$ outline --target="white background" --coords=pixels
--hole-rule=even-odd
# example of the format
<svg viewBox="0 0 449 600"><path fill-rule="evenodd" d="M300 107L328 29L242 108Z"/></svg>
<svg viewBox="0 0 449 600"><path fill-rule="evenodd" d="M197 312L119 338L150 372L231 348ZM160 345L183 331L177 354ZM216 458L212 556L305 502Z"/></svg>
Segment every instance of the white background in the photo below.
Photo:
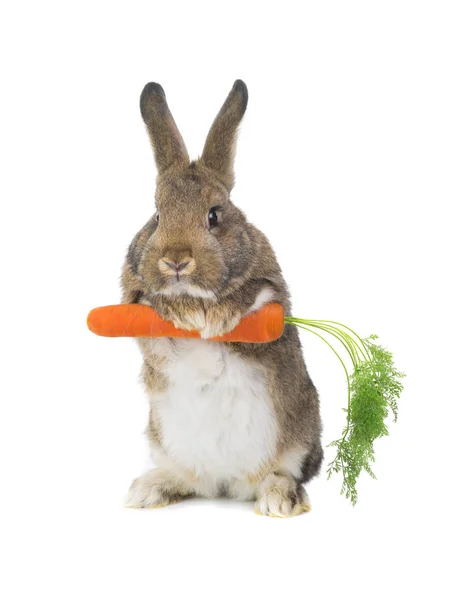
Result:
<svg viewBox="0 0 449 600"><path fill-rule="evenodd" d="M447 2L242 2L7 2L1 6L1 223L2 351L1 402L1 589L3 598L283 598L388 598L421 595L435 599L447 597L447 419L448 415L447 226L449 135L449 24ZM254 516L251 504L194 500L162 510L130 511L120 506L129 483L145 465L147 401L138 380L141 359L133 341L101 339L86 331L85 316L92 307L119 301L119 273L128 243L152 213L155 170L138 106L140 92L147 81L161 82L192 157L199 155L209 127L236 78L245 79L251 97L239 141L234 200L271 239L292 291L295 315L340 320L365 335L375 332L394 354L398 367L407 373L398 422L376 446L376 482L364 476L359 483L360 500L355 509L339 494L340 478L326 480L325 472L308 487L314 511L289 521ZM339 362L318 338L302 334L307 363L321 395L325 445L337 437L344 425L345 381Z"/></svg>

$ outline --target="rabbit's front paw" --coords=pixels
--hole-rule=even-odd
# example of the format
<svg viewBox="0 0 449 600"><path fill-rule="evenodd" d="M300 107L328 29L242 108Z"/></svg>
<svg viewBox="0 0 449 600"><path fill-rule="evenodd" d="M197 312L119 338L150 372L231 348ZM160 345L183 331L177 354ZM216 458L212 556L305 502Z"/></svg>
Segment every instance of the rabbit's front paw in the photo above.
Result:
<svg viewBox="0 0 449 600"><path fill-rule="evenodd" d="M221 336L235 329L242 317L241 313L227 311L222 308L217 306L208 309L206 313L206 319L205 326L199 330L202 338L205 339Z"/></svg>
<svg viewBox="0 0 449 600"><path fill-rule="evenodd" d="M186 313L181 316L180 315L174 316L171 319L176 328L189 331L201 331L205 326L206 322L205 315L203 311L191 311L193 312Z"/></svg>
<svg viewBox="0 0 449 600"><path fill-rule="evenodd" d="M272 473L266 477L259 490L258 499L255 506L255 512L260 515L283 518L296 516L311 509L307 494L302 486L297 486L297 482L293 477Z"/></svg>
<svg viewBox="0 0 449 600"><path fill-rule="evenodd" d="M158 508L167 506L170 504L181 501L185 497L190 495L190 491L178 480L172 476L169 472L162 469L153 469L134 480L130 487L129 491L124 503L124 506L128 508Z"/></svg>

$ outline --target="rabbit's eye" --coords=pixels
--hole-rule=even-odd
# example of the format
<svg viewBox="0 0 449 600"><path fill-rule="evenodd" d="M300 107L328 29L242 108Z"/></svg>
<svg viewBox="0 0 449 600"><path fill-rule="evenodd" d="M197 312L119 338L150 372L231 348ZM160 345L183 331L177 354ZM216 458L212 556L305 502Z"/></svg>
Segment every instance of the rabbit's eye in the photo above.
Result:
<svg viewBox="0 0 449 600"><path fill-rule="evenodd" d="M159 223L159 213L157 213L156 216L156 223Z"/></svg>
<svg viewBox="0 0 449 600"><path fill-rule="evenodd" d="M217 212L213 209L209 211L208 218L208 224L209 228L212 228L218 225L219 221L219 218Z"/></svg>

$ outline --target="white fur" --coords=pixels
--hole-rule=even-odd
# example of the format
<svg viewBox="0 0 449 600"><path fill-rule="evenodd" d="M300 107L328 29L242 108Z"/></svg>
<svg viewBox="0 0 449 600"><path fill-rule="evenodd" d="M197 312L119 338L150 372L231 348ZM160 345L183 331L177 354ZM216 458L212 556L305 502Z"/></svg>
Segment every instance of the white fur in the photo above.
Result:
<svg viewBox="0 0 449 600"><path fill-rule="evenodd" d="M306 457L308 453L307 451L303 449L298 447L283 453L279 460L279 469L284 472L291 473L296 479L301 479L302 475L302 466Z"/></svg>
<svg viewBox="0 0 449 600"><path fill-rule="evenodd" d="M264 287L259 293L255 301L249 310L248 313L254 312L260 309L262 306L271 301L274 296L274 290L268 287Z"/></svg>
<svg viewBox="0 0 449 600"><path fill-rule="evenodd" d="M195 492L213 497L224 485L230 495L241 498L254 497L255 487L247 483L247 476L258 472L264 462L268 462L274 457L277 435L277 424L269 397L264 373L261 368L242 358L229 352L224 345L204 340L187 340L148 339L140 341L142 349L165 357L165 372L170 383L167 390L152 396L151 403L155 406L161 423L163 443L167 456L155 450L152 457L158 466L177 472L191 474Z"/></svg>
<svg viewBox="0 0 449 600"><path fill-rule="evenodd" d="M176 296L187 295L193 297L215 300L217 300L215 293L209 290L205 290L197 286L181 281L180 282L167 287L162 290L158 292L153 292L158 294L170 296Z"/></svg>

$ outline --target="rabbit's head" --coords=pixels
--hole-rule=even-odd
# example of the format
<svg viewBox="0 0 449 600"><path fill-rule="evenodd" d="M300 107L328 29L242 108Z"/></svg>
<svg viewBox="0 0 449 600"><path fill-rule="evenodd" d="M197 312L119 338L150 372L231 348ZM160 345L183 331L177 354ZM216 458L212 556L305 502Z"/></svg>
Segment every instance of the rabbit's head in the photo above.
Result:
<svg viewBox="0 0 449 600"><path fill-rule="evenodd" d="M191 162L184 143L167 104L164 89L157 83L148 83L142 92L140 103L142 116L148 130L158 171L156 194L156 213L136 237L128 252L128 264L144 290L152 293L170 295L185 295L215 299L245 276L251 261L252 245L245 216L229 199L234 180L233 162L238 127L246 109L248 97L246 85L242 81L237 80L215 120L207 137L202 155L199 159Z"/></svg>

